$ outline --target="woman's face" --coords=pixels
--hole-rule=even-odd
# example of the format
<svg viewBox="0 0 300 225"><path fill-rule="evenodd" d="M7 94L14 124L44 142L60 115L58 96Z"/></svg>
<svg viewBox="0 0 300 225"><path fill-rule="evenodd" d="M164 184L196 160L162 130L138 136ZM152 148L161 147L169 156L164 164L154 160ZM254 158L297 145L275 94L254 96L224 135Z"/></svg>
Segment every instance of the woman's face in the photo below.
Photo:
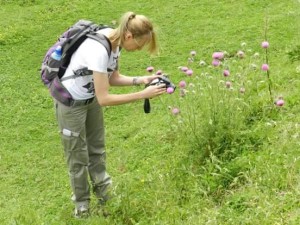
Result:
<svg viewBox="0 0 300 225"><path fill-rule="evenodd" d="M131 34L133 33L128 32L125 34L125 38L124 41L122 45L122 49L123 48L128 51L132 51L141 50L149 41L149 36L147 35L141 36L143 37L136 38Z"/></svg>

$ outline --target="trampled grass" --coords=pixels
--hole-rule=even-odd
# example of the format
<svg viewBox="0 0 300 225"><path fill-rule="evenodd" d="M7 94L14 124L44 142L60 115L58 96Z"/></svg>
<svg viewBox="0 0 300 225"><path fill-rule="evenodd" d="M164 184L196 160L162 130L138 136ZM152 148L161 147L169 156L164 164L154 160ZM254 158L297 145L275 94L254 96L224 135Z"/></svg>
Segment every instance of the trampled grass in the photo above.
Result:
<svg viewBox="0 0 300 225"><path fill-rule="evenodd" d="M283 1L254 1L250 0L236 1L204 1L190 0L161 2L156 0L146 1L66 1L20 0L14 1L0 1L0 74L1 90L0 187L0 224L171 224L300 224L299 139L299 88L300 2L295 0ZM42 85L38 73L43 55L59 34L79 18L85 18L109 24L124 12L130 10L149 16L157 25L160 38L161 54L151 58L143 51L134 53L122 52L121 63L121 72L129 75L146 74L146 67L150 65L167 73L176 85L183 80L188 84L186 97L179 97L179 86L174 94L151 100L152 112L148 115L143 113L143 102L105 108L107 140L108 169L113 178L115 196L107 206L112 216L105 218L93 211L89 219L79 221L72 218L73 208L67 172L54 114L53 104L46 89ZM265 61L265 53L260 45L265 39L265 30L269 44L268 55L273 100L282 95L285 103L282 107L277 107L271 102L266 73L259 69ZM211 66L212 54L216 51L228 51L228 56L221 66L216 68ZM189 66L194 72L191 78L179 70L179 66ZM139 90L142 86L111 90L117 93ZM197 52L193 63L187 64L191 49ZM226 78L221 74L226 65L230 68L231 75ZM245 51L245 59L239 59L235 54L240 50ZM172 107L178 107L181 112L177 115L171 114ZM231 81L232 88L225 88L225 81ZM245 93L241 94L238 89L245 84ZM257 65L257 70L248 69L253 64ZM198 65L201 60L206 62L205 66ZM253 57L255 53L260 53L258 58ZM269 23L265 29L265 18Z"/></svg>

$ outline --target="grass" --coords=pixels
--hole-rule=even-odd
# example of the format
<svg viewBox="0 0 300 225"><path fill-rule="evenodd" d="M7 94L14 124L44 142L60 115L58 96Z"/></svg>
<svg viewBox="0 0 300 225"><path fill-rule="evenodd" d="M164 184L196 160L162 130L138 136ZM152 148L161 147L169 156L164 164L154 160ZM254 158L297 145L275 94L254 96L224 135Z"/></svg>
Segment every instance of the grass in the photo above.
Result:
<svg viewBox="0 0 300 225"><path fill-rule="evenodd" d="M300 1L254 1L250 0L236 1L205 1L189 0L160 2L156 0L146 1L61 1L24 0L2 1L0 13L0 61L1 103L0 172L0 224L162 224L300 224L299 137L299 68ZM38 72L45 52L63 30L81 17L109 24L127 10L147 15L157 24L161 47L161 55L152 58L143 52L122 52L121 63L121 72L129 75L146 74L145 68L151 65L168 73L175 84L182 80L195 85L187 87L188 93L185 98L179 98L179 89L174 94L151 100L152 110L151 114L143 114L143 102L105 108L108 164L108 169L113 178L115 198L109 203L108 208L113 215L106 219L94 212L88 220L75 220L72 216L73 208L67 172L54 114L53 104L46 89L42 86ZM273 98L282 95L286 104L279 109L271 104L266 76L259 70L250 73L248 69L253 53L259 52L260 56L255 63L260 67L265 60L260 44L265 38L265 30L269 42L268 57ZM204 59L209 65L213 51L225 51L234 56L228 60L232 75L229 79L234 84L232 93L220 86L219 81L225 80L220 73L222 68L199 67L198 62ZM194 69L194 76L188 77L178 70L178 66L186 66L191 49L197 51L194 63L188 65ZM241 80L235 73L242 73L251 84L247 88L243 98L236 93ZM139 90L136 86L122 89L111 89L115 93L120 93ZM240 61L233 55L239 50L245 50L246 60ZM181 112L177 117L170 113L169 107L180 107ZM212 75L212 79L205 77L205 73ZM269 24L265 28L266 17Z"/></svg>

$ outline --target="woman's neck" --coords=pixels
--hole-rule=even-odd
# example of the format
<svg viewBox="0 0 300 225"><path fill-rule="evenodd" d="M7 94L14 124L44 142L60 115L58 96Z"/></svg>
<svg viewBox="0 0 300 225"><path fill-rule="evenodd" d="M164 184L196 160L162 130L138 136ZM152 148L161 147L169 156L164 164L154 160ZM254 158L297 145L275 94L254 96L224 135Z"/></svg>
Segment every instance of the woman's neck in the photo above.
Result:
<svg viewBox="0 0 300 225"><path fill-rule="evenodd" d="M120 43L119 39L117 39L115 38L116 34L116 29L112 30L109 34L108 37L111 42L112 47L112 51L115 52L117 48L120 44Z"/></svg>

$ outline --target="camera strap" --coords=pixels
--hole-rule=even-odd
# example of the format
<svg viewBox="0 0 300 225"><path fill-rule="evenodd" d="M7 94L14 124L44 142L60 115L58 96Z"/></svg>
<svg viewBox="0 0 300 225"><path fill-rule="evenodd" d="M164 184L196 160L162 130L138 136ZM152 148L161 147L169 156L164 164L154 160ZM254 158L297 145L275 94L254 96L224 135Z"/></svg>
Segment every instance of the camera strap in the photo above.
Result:
<svg viewBox="0 0 300 225"><path fill-rule="evenodd" d="M150 101L149 99L145 99L144 102L144 112L146 113L150 113L151 110Z"/></svg>

